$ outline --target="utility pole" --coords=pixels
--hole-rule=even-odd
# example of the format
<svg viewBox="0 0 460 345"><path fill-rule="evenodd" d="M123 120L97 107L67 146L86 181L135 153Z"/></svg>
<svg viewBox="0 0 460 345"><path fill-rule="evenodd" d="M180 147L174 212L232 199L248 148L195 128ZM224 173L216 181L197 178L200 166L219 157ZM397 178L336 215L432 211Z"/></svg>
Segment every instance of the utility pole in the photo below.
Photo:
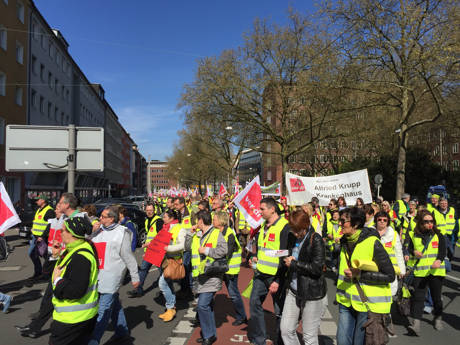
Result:
<svg viewBox="0 0 460 345"><path fill-rule="evenodd" d="M75 181L76 159L76 129L74 124L70 124L68 127L69 133L69 143L68 166L68 192L74 194L75 194Z"/></svg>

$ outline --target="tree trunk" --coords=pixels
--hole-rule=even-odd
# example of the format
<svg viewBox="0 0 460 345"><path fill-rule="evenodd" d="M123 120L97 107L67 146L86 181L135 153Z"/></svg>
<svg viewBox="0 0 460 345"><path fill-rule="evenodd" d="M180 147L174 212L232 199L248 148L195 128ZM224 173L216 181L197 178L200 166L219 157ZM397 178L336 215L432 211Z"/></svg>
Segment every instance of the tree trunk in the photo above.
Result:
<svg viewBox="0 0 460 345"><path fill-rule="evenodd" d="M288 157L284 155L281 156L282 171L282 175L280 183L280 190L282 193L282 195L286 195L287 193L286 185L285 183L286 177L286 173L288 169Z"/></svg>
<svg viewBox="0 0 460 345"><path fill-rule="evenodd" d="M405 181L406 159L407 144L408 140L407 125L403 124L402 123L401 128L399 142L398 156L397 169L397 176L396 191L395 200L399 200L405 191Z"/></svg>

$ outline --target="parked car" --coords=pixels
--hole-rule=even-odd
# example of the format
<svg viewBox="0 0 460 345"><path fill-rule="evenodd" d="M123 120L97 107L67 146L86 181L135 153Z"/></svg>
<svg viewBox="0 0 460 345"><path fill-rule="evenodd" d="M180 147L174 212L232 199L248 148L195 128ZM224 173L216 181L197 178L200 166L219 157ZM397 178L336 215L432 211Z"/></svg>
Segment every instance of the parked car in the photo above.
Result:
<svg viewBox="0 0 460 345"><path fill-rule="evenodd" d="M144 195L140 195L138 196L128 196L126 199L132 203L136 205L141 209L143 209L145 204L145 199L146 199Z"/></svg>
<svg viewBox="0 0 460 345"><path fill-rule="evenodd" d="M137 235L137 247L141 246L145 241L146 237L146 233L144 228L145 226L145 222L146 214L138 208L138 206L132 203L121 202L113 201L117 199L107 199L106 202L94 204L96 208L98 217L101 214L105 207L111 205L115 204L119 204L125 208L128 212L128 216L133 223L136 229Z"/></svg>

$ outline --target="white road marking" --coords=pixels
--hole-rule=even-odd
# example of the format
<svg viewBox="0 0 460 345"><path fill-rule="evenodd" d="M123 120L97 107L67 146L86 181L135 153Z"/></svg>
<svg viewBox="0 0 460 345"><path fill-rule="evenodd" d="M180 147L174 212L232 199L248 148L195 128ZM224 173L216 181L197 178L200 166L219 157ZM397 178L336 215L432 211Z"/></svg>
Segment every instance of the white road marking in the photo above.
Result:
<svg viewBox="0 0 460 345"><path fill-rule="evenodd" d="M172 332L177 333L182 333L187 334L192 333L194 329L190 323L189 321L179 321L179 322Z"/></svg>
<svg viewBox="0 0 460 345"><path fill-rule="evenodd" d="M186 318L195 318L196 314L196 312L192 309L194 308L190 308L186 311L188 312L183 316Z"/></svg>
<svg viewBox="0 0 460 345"><path fill-rule="evenodd" d="M450 275L447 275L446 273L446 278L451 279L457 281L459 281L460 283L460 278L454 277Z"/></svg>
<svg viewBox="0 0 460 345"><path fill-rule="evenodd" d="M187 338L177 337L168 337L166 343L168 345L184 345L187 340Z"/></svg>
<svg viewBox="0 0 460 345"><path fill-rule="evenodd" d="M234 334L230 340L231 342L240 343L248 343L250 342L247 338L246 340L247 335L246 334L242 335Z"/></svg>
<svg viewBox="0 0 460 345"><path fill-rule="evenodd" d="M7 266L3 267L0 267L0 271L17 271L21 270L22 266Z"/></svg>
<svg viewBox="0 0 460 345"><path fill-rule="evenodd" d="M328 307L325 311L324 315L323 315L322 319L332 319L332 317L331 312L330 314Z"/></svg>
<svg viewBox="0 0 460 345"><path fill-rule="evenodd" d="M335 338L337 331L337 326L335 322L333 321L326 321L322 320L320 324L320 334L326 336L334 336Z"/></svg>

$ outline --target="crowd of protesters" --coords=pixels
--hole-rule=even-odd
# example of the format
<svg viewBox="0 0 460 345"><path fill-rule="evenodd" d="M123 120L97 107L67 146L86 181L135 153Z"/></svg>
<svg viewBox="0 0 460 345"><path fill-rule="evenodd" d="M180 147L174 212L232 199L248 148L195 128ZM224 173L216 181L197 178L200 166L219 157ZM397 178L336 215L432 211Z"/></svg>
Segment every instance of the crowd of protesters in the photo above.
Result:
<svg viewBox="0 0 460 345"><path fill-rule="evenodd" d="M217 333L214 312L214 296L225 283L234 308L235 317L234 326L248 324L248 339L253 344L299 344L297 329L301 321L304 344L318 344L318 332L322 317L328 306L328 294L334 294L339 311L337 341L338 345L359 344L383 344L396 335L392 326L392 315L397 312L408 317L408 330L414 335L420 335L423 310L433 313L433 328L443 330L442 285L456 246L460 246L458 216L445 198L433 194L428 205L422 205L405 194L392 205L382 200L367 205L359 197L353 205L347 205L345 198L331 199L327 206L320 206L317 197L303 205L289 206L286 199L262 198L259 210L264 222L257 229L251 228L243 212L236 208L230 196L203 198L193 194L190 198L153 196L145 205L145 241L140 249L146 253L150 244L161 231L170 233L170 242L164 249L166 254L159 268L158 286L165 299L164 313L157 316L167 323L176 318L176 298L190 299L197 313L191 325L202 328L199 342L208 345L217 341ZM138 232L122 205L109 205L98 215L94 205L79 206L74 194L64 193L53 211L44 195L38 195L29 253L34 269L34 275L26 281L29 286L39 281L49 281L38 311L26 326L16 326L23 336L36 338L47 321L52 317L50 344L98 344L110 322L115 326L114 339L130 338L130 332L120 300L119 290L128 273L134 290L128 292L129 297L136 298L144 295L143 285L153 263L143 259L138 263L134 255ZM253 269L253 278L250 284L249 315L245 310L238 284L238 275L243 264ZM276 322L276 338L269 339L262 303L271 294ZM0 293L3 311L7 312L12 297ZM326 274L334 277L336 290L327 291Z"/></svg>

